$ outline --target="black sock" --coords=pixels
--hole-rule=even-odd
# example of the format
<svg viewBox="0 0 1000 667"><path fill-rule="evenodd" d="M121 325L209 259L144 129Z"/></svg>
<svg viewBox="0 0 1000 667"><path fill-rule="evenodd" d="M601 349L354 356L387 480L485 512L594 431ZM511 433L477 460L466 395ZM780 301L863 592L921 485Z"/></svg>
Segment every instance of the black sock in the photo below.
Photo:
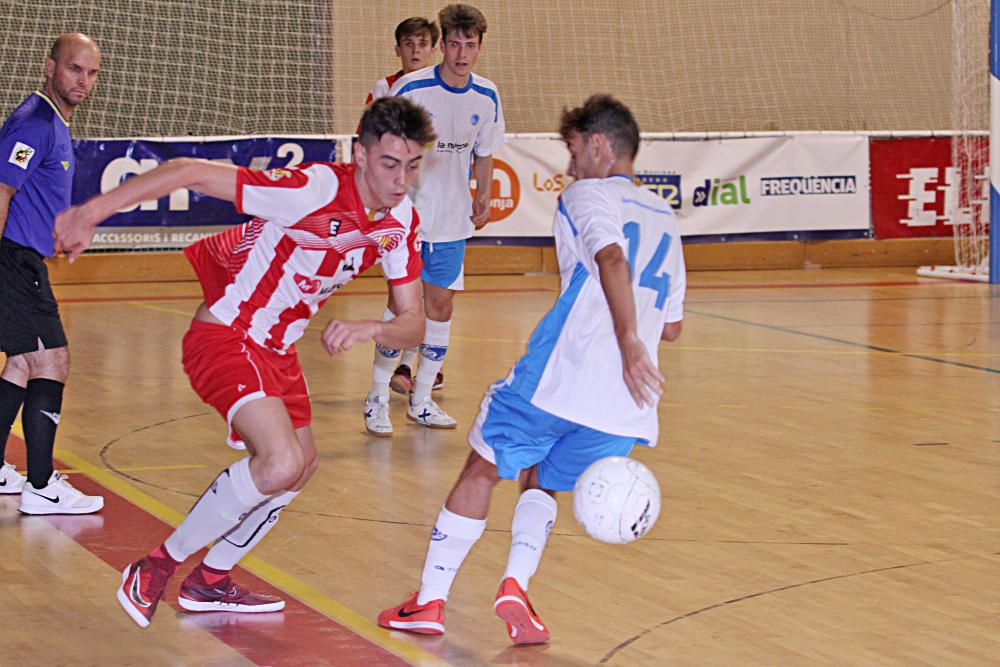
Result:
<svg viewBox="0 0 1000 667"><path fill-rule="evenodd" d="M26 389L4 379L0 378L0 461L4 459L6 445L13 423L24 400Z"/></svg>
<svg viewBox="0 0 1000 667"><path fill-rule="evenodd" d="M31 379L27 384L22 415L22 424L25 438L27 459L28 481L37 489L46 487L53 471L53 453L56 430L59 421L64 384L50 379Z"/></svg>

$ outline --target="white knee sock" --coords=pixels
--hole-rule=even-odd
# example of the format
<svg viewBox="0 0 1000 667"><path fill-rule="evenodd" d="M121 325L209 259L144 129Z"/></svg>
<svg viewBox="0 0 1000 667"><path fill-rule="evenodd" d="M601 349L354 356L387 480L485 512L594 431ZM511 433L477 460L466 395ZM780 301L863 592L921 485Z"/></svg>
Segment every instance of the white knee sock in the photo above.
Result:
<svg viewBox="0 0 1000 667"><path fill-rule="evenodd" d="M417 603L424 604L431 600L438 599L447 600L451 586L463 561L485 529L486 521L468 518L451 512L443 507L439 514L429 542Z"/></svg>
<svg viewBox="0 0 1000 667"><path fill-rule="evenodd" d="M208 552L203 562L207 566L213 569L227 571L231 569L272 530L278 521L281 511L297 496L299 492L285 491L273 496L253 509L242 522L216 542Z"/></svg>
<svg viewBox="0 0 1000 667"><path fill-rule="evenodd" d="M261 494L254 483L249 468L250 457L238 461L222 472L196 503L182 523L164 542L169 555L179 562L231 530L248 513L268 498Z"/></svg>
<svg viewBox="0 0 1000 667"><path fill-rule="evenodd" d="M557 504L554 498L539 489L529 489L520 496L513 516L511 530L512 536L507 568L502 578L513 577L524 590L528 589L529 580L536 572L552 526L557 515Z"/></svg>
<svg viewBox="0 0 1000 667"><path fill-rule="evenodd" d="M405 349L402 354L400 363L409 366L412 373L417 361L418 347L414 347Z"/></svg>
<svg viewBox="0 0 1000 667"><path fill-rule="evenodd" d="M393 373L399 362L400 350L390 349L376 343L374 356L372 394L377 396L388 397L389 393L389 384ZM387 321L394 318L392 311L386 308L381 319Z"/></svg>
<svg viewBox="0 0 1000 667"><path fill-rule="evenodd" d="M413 403L418 404L430 397L434 381L443 364L444 358L448 349L451 321L441 322L427 319L424 340L420 347L421 358L413 393Z"/></svg>

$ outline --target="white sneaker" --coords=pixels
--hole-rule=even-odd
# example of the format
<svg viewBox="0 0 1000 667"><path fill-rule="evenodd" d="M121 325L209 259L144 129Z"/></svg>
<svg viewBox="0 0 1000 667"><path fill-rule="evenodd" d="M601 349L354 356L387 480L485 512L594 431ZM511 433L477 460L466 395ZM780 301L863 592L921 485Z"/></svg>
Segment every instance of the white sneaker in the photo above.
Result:
<svg viewBox="0 0 1000 667"><path fill-rule="evenodd" d="M0 494L20 494L26 481L26 477L18 473L12 464L3 461L3 463L0 467Z"/></svg>
<svg viewBox="0 0 1000 667"><path fill-rule="evenodd" d="M446 429L452 429L456 428L457 422L440 408L430 397L422 402L417 404L412 403L412 397L407 412L408 419L417 423L431 428Z"/></svg>
<svg viewBox="0 0 1000 667"><path fill-rule="evenodd" d="M29 482L25 482L22 491L20 504L18 509L22 513L32 515L65 514L88 514L102 509L104 505L104 499L100 496L89 496L85 495L70 485L65 476L53 471L48 483L44 488L37 489Z"/></svg>
<svg viewBox="0 0 1000 667"><path fill-rule="evenodd" d="M391 437L393 430L389 415L389 396L380 396L369 393L366 398L364 408L364 416L366 428L369 433L378 437Z"/></svg>

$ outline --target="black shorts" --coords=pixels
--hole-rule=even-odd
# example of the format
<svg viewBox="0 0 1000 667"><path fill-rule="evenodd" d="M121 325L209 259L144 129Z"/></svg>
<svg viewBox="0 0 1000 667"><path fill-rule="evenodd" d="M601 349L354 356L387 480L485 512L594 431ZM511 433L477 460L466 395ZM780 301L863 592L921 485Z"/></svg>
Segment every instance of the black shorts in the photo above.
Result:
<svg viewBox="0 0 1000 667"><path fill-rule="evenodd" d="M9 357L39 350L39 340L44 349L54 349L67 346L67 341L43 256L32 248L22 246L5 238L0 243L0 349Z"/></svg>

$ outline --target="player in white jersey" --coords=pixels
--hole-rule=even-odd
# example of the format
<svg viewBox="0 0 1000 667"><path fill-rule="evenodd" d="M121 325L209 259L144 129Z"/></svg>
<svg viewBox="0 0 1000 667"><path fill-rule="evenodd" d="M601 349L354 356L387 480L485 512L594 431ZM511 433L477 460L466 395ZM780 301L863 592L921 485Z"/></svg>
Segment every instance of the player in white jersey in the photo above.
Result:
<svg viewBox="0 0 1000 667"><path fill-rule="evenodd" d="M455 428L456 422L430 398L448 348L455 292L463 289L463 271L466 239L489 221L489 203L492 178L492 154L504 143L504 117L496 86L489 80L472 73L486 30L486 19L479 10L467 5L450 5L441 10L438 17L442 33L442 64L405 75L394 83L390 94L412 100L430 112L438 138L434 148L426 155L414 200L423 223L421 231L426 332L420 348L420 362L407 412L408 420L433 428ZM381 436L391 435L393 429L389 416L389 382L398 379L403 367L395 368L401 351L376 346L372 388L365 400L365 421L368 432ZM470 167L478 184L475 200L470 194L469 179ZM391 306L384 316L392 316Z"/></svg>
<svg viewBox="0 0 1000 667"><path fill-rule="evenodd" d="M680 336L686 280L679 233L672 210L661 198L633 182L633 162L639 143L639 131L631 112L616 99L598 94L581 107L564 113L560 129L571 155L568 174L577 180L561 194L554 226L562 283L560 296L533 333L526 352L507 378L490 386L470 436L472 453L438 516L430 539L419 590L398 606L384 610L377 619L382 627L427 634L444 633L444 607L454 578L470 549L482 534L493 488L500 479L522 480L522 491L512 519L510 557L493 606L496 614L506 623L509 636L516 643L541 643L549 640L549 630L536 614L526 594L529 580L535 573L556 515L555 491L571 491L577 478L591 463L606 456L627 456L635 444L655 445L657 434L657 404L664 378L656 366L658 342Z"/></svg>
<svg viewBox="0 0 1000 667"><path fill-rule="evenodd" d="M418 219L406 192L418 173L424 147L435 139L426 111L401 98L384 98L372 103L363 116L353 164L312 163L260 172L204 160L174 159L56 217L56 250L66 252L72 262L89 244L97 224L119 210L183 187L235 203L237 210L256 217L248 222L194 244L185 251L198 276L204 296L182 344L182 362L194 390L227 420L232 438L242 438L250 454L222 471L193 507L183 522L161 545L125 569L117 597L124 610L142 627L148 626L168 580L179 563L214 541L204 560L181 584L178 604L190 611L267 612L284 608L283 599L253 593L232 582L228 573L274 526L281 510L296 496L318 467L308 391L294 345L315 312L335 291L375 263L381 263L399 313L393 320L331 321L322 334L322 345L332 356L370 339L383 346L404 347L421 340L424 320L419 277L422 265L416 250Z"/></svg>

